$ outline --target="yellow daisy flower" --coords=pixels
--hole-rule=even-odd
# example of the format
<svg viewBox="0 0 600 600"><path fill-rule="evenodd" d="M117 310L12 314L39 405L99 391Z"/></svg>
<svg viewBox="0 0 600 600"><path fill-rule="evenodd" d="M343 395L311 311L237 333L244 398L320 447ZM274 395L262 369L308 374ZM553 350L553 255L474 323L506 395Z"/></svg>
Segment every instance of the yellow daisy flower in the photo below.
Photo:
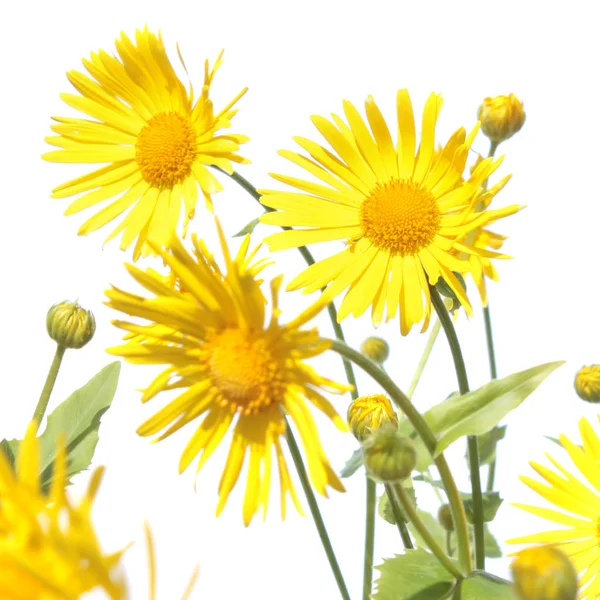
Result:
<svg viewBox="0 0 600 600"><path fill-rule="evenodd" d="M467 137L464 128L456 130L435 161L435 126L442 102L440 95L431 94L424 108L421 142L417 149L412 105L407 90L400 90L397 95L398 143L394 146L390 132L379 109L370 96L366 103L366 113L371 132L353 105L345 100L344 109L348 124L334 114L332 122L316 115L311 120L338 155L305 138L294 139L311 157L283 150L280 154L319 179L319 183L282 175L272 177L300 191L263 190L262 204L278 210L261 216L263 223L300 228L273 234L265 239L273 251L326 241L345 240L346 249L309 267L288 285L288 289L304 288L306 294L328 285L323 298L330 301L349 287L337 314L340 320L351 314L359 317L371 305L373 325L381 324L385 312L388 320L394 318L399 308L401 333L406 335L413 325L423 321L423 331L427 328L431 312L429 285L434 285L441 276L471 314L469 301L453 271L464 273L472 271L471 261L461 254L494 257L503 256L466 243L467 235L479 227L520 210L518 206L476 212L482 184L499 165L501 160L485 159L467 181L462 179L470 146L478 130L477 125Z"/></svg>
<svg viewBox="0 0 600 600"><path fill-rule="evenodd" d="M279 321L278 294L282 279L278 277L271 282L272 311L265 325L265 300L257 277L265 262L252 263L256 250L248 253L249 237L245 239L237 255L232 260L220 226L219 233L227 270L223 272L201 242L193 235L194 256L190 255L176 237L171 241L169 252L153 246L169 267L174 280L167 281L150 270L143 271L131 265L127 267L133 278L154 296L147 298L114 288L107 291L108 305L128 315L149 321L147 325L115 320L115 325L134 335L124 344L107 351L134 363L168 365L143 392L142 401L147 402L163 391L184 388L182 393L139 427L138 432L142 437L161 433L157 440L166 438L187 424L201 419L182 454L179 467L181 473L199 456L198 472L219 445L228 431L233 428L233 437L219 487L217 514L221 513L246 461L248 470L243 510L243 521L247 526L262 504L265 517L271 483L272 457L275 453L281 488L281 512L285 516L286 494L290 494L296 507L301 510L281 447L281 438L286 432L286 414L299 430L307 457L309 475L316 490L326 496L328 486L344 492L342 484L330 466L320 442L314 420L307 406L309 402L330 418L341 431L348 429L322 392L344 392L349 388L319 375L303 360L319 355L329 347L320 337L317 330L300 330L324 305L314 305L284 326Z"/></svg>
<svg viewBox="0 0 600 600"><path fill-rule="evenodd" d="M64 448L60 443L50 493L47 497L40 489L39 447L36 437L36 424L32 422L19 449L16 474L1 451L0 453L0 597L9 600L75 600L88 591L102 589L111 600L124 600L127 596L125 584L120 573L119 563L122 553L104 554L99 545L91 520L91 508L103 474L103 469L97 469L92 475L87 493L79 505L74 505L65 495L66 475L66 456Z"/></svg>
<svg viewBox="0 0 600 600"><path fill-rule="evenodd" d="M547 483L542 483L529 477L521 476L520 480L560 510L523 504L514 504L519 508L563 526L561 528L507 540L511 544L550 544L558 546L571 560L580 576L579 583L581 589L579 597L588 600L596 600L600 595L600 514L600 440L586 419L582 418L578 423L583 445L579 447L564 435L560 435L560 442L579 471L579 477L572 474L551 457L546 455L556 470L550 469L534 462L529 463Z"/></svg>
<svg viewBox="0 0 600 600"><path fill-rule="evenodd" d="M90 117L85 119L61 117L54 118L58 123L50 128L59 135L46 138L47 142L62 149L46 153L43 158L52 162L89 164L104 163L108 165L54 188L52 198L63 198L83 193L65 211L69 215L113 199L80 227L78 234L84 235L96 230L129 211L105 241L122 233L120 249L126 249L137 239L133 260L150 250L144 243L150 236L161 245L177 230L183 210L183 236L195 212L199 187L208 208L212 210L211 194L221 190L222 186L207 167L211 165L232 173L232 162L244 163L249 162L237 154L239 145L249 140L245 135L217 133L227 127L236 111L232 108L246 91L242 91L216 115L208 93L221 62L222 51L213 67L206 60L204 82L200 96L195 101L192 87L187 91L169 61L161 36L145 30L136 32L135 44L123 32L116 44L118 59L101 50L82 62L91 77L76 71L67 72L67 77L79 94L62 94L61 98L71 107Z"/></svg>

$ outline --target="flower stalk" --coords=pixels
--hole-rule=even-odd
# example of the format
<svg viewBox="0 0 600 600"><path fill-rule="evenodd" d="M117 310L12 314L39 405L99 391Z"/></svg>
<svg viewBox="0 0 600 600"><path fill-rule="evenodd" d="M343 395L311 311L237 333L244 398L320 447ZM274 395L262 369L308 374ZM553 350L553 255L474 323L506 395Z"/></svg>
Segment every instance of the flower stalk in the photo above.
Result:
<svg viewBox="0 0 600 600"><path fill-rule="evenodd" d="M33 415L33 419L37 424L37 428L38 430L45 415L51 394L54 387L66 348L67 347L57 344L56 351L52 362L42 391Z"/></svg>
<svg viewBox="0 0 600 600"><path fill-rule="evenodd" d="M391 484L385 484L385 489L395 521L405 548L406 549L415 549L411 539L410 534L406 525L398 499L394 492Z"/></svg>

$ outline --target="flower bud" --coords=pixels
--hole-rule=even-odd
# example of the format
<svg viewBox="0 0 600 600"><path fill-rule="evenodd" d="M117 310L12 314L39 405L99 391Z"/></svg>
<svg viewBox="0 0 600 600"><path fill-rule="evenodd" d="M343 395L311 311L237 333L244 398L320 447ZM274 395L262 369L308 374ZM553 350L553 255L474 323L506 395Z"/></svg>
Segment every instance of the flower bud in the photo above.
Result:
<svg viewBox="0 0 600 600"><path fill-rule="evenodd" d="M450 532L454 531L454 524L451 510L449 504L444 504L439 508L438 515L438 521L446 531Z"/></svg>
<svg viewBox="0 0 600 600"><path fill-rule="evenodd" d="M349 426L352 432L357 439L362 442L373 433L382 427L389 426L397 430L398 426L398 419L389 399L386 396L379 394L367 396L362 396L353 401L348 408L347 418Z"/></svg>
<svg viewBox="0 0 600 600"><path fill-rule="evenodd" d="M596 403L600 403L600 365L583 366L577 373L574 382L576 391L579 397L587 402Z"/></svg>
<svg viewBox="0 0 600 600"><path fill-rule="evenodd" d="M382 364L389 358L389 347L386 341L381 338L373 336L364 340L360 348L362 353L369 358L377 363Z"/></svg>
<svg viewBox="0 0 600 600"><path fill-rule="evenodd" d="M372 478L384 482L396 482L409 477L416 464L416 449L410 438L400 435L395 427L388 426L377 430L374 434L367 438L363 445L364 463L368 473Z"/></svg>
<svg viewBox="0 0 600 600"><path fill-rule="evenodd" d="M95 320L91 311L86 310L79 306L77 302L71 302L65 301L60 303L53 305L47 313L46 324L49 336L59 345L67 348L78 349L87 344L92 338L95 332Z"/></svg>
<svg viewBox="0 0 600 600"><path fill-rule="evenodd" d="M508 139L521 129L525 120L525 113L523 109L523 105L513 93L508 96L497 96L493 98L485 98L478 110L478 117L481 122L481 128L483 132L493 143L498 144Z"/></svg>
<svg viewBox="0 0 600 600"><path fill-rule="evenodd" d="M520 600L576 600L578 585L576 572L572 564L564 552L553 546L539 546L526 549L518 553L511 566L515 590Z"/></svg>

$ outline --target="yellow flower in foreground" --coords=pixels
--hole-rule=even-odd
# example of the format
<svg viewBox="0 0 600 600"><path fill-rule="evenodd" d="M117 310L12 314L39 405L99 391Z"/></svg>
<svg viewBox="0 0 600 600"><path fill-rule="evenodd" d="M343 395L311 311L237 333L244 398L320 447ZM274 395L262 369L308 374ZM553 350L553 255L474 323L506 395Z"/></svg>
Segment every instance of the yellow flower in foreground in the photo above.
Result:
<svg viewBox="0 0 600 600"><path fill-rule="evenodd" d="M7 600L75 600L88 591L101 589L112 600L126 599L127 595L124 582L120 576L119 561L123 552L105 555L100 548L91 521L91 507L102 477L102 469L97 469L92 476L87 493L79 505L74 505L65 495L66 475L66 454L60 443L50 495L46 496L40 489L40 460L38 442L36 438L36 424L31 424L19 450L16 475L5 458L4 453L0 451L0 597Z"/></svg>
<svg viewBox="0 0 600 600"><path fill-rule="evenodd" d="M183 234L195 212L199 187L208 207L212 210L211 194L223 188L207 166L213 165L232 173L232 162L249 162L236 154L240 145L249 139L236 134L220 135L218 131L228 127L236 111L232 108L246 90L241 92L219 112L215 114L209 92L222 57L221 52L211 70L207 61L202 89L197 101L178 78L168 58L161 36L145 30L136 32L135 45L123 32L116 44L119 59L101 50L82 62L91 76L72 70L66 75L79 94L61 94L62 99L71 107L85 114L86 119L58 117L51 129L59 135L46 138L47 142L62 149L44 154L46 160L65 163L108 163L103 167L53 189L52 198L63 198L83 193L68 208L65 214L72 214L111 199L115 199L81 225L78 234L84 235L94 231L129 211L108 237L107 241L122 233L120 249L127 249L135 239L134 260L150 249L143 244L150 238L164 245L177 229L183 212Z"/></svg>
<svg viewBox="0 0 600 600"><path fill-rule="evenodd" d="M577 373L575 379L575 386L578 396L583 400L594 403L600 402L600 365L583 366Z"/></svg>
<svg viewBox="0 0 600 600"><path fill-rule="evenodd" d="M385 312L388 320L394 318L399 308L401 333L406 335L413 325L424 321L422 331L427 328L431 311L429 285L434 285L441 276L460 300L468 314L472 312L468 299L453 271L465 273L473 270L468 255L481 256L485 251L468 243L467 236L478 228L518 210L518 206L476 212L476 206L482 202L481 186L502 161L485 158L466 182L462 178L470 146L477 132L478 126L467 136L463 127L453 134L439 156L435 159L435 126L442 102L440 95L432 94L424 107L421 145L417 147L412 105L406 89L397 94L398 144L394 146L390 132L374 100L370 96L365 105L371 132L351 102L343 102L348 124L333 114L333 123L322 117L312 117L313 122L338 156L306 138L294 138L311 158L287 150L280 153L319 179L319 183L282 175L274 177L300 191L263 191L262 204L279 210L261 216L263 223L301 228L274 234L265 239L273 251L326 241L345 240L346 249L311 266L293 280L287 288L313 292L327 285L323 300L331 300L349 288L337 314L340 320L351 314L358 317L371 306L374 326L381 323ZM486 250L485 257L501 257L496 253ZM491 201L493 189L485 193Z"/></svg>
<svg viewBox="0 0 600 600"><path fill-rule="evenodd" d="M552 544L563 550L573 563L577 572L582 573L579 582L581 590L580 597L589 600L596 600L600 595L600 524L600 440L586 419L582 418L579 423L583 447L576 445L564 435L560 435L560 442L579 471L581 477L576 477L549 456L548 457L556 471L533 462L529 463L547 483L543 483L522 475L520 479L532 489L560 510L523 504L514 504L521 509L564 526L561 528L508 540L507 543L522 544Z"/></svg>
<svg viewBox="0 0 600 600"><path fill-rule="evenodd" d="M304 360L319 355L329 347L316 330L300 330L324 305L315 305L285 325L279 323L278 294L281 276L271 282L272 307L270 320L265 324L265 299L256 276L265 264L251 264L255 251L248 254L249 236L245 239L236 257L232 259L222 233L219 229L227 270L223 273L201 242L193 237L195 257L189 255L177 238L172 240L169 252L156 248L171 271L174 285L150 270L144 271L128 265L130 274L154 296L148 299L114 288L107 291L108 305L124 313L147 320L147 326L116 320L115 325L135 335L124 344L108 351L133 363L170 365L144 390L142 401L147 402L162 391L185 388L183 392L142 425L137 432L145 437L163 431L158 440L166 438L190 422L201 420L181 456L179 468L182 473L199 455L198 471L221 442L229 429L233 427L233 438L219 487L218 515L222 511L246 460L248 464L247 481L243 509L244 522L247 526L261 505L266 516L274 452L281 486L281 511L285 517L286 493L290 494L295 505L301 511L281 447L281 438L286 432L286 413L299 430L308 460L309 475L316 490L326 496L327 485L343 492L343 487L325 456L308 403L322 411L343 431L348 428L321 391L342 392L349 389L317 374Z"/></svg>

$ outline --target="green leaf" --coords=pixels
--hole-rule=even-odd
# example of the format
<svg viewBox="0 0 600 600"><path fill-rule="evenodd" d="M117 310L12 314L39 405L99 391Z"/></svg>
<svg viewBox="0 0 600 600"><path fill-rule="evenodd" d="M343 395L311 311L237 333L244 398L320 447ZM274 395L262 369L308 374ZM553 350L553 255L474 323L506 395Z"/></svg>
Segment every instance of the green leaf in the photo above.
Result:
<svg viewBox="0 0 600 600"><path fill-rule="evenodd" d="M495 459L497 442L504 438L506 429L506 425L502 426L496 426L489 431L477 437L479 452L479 457L480 465L489 464Z"/></svg>
<svg viewBox="0 0 600 600"><path fill-rule="evenodd" d="M378 513L381 518L392 525L396 525L396 521L389 498L385 490L380 497L378 503ZM414 507L417 508L417 500L415 491L410 478L403 481L401 485L403 486ZM399 506L401 513L404 514L401 506ZM407 518L404 518L404 522L406 522Z"/></svg>
<svg viewBox="0 0 600 600"><path fill-rule="evenodd" d="M47 489L52 480L53 463L56 457L56 443L61 433L65 433L65 440L68 456L68 478L89 467L99 437L98 432L101 417L110 406L116 390L121 364L117 361L106 366L85 385L73 393L49 415L46 428L40 439L41 456L40 469L43 489Z"/></svg>
<svg viewBox="0 0 600 600"><path fill-rule="evenodd" d="M503 501L498 492L482 492L483 518L484 522L489 522L494 519L499 508ZM471 494L461 493L467 518L470 523L473 523L473 503Z"/></svg>
<svg viewBox="0 0 600 600"><path fill-rule="evenodd" d="M492 381L476 390L463 395L449 398L427 411L423 416L438 439L435 452L438 456L453 442L466 435L480 435L486 433L496 425L511 411L516 408L556 369L564 363L564 360L545 364Z"/></svg>
<svg viewBox="0 0 600 600"><path fill-rule="evenodd" d="M485 572L477 571L471 576L461 581L454 596L454 600L518 600L510 582Z"/></svg>
<svg viewBox="0 0 600 600"><path fill-rule="evenodd" d="M431 455L420 436L419 436L410 422L407 418L401 418L399 424L398 430L400 434L410 437L413 442L415 447L417 460L415 469L420 472L426 471L433 463L433 459Z"/></svg>
<svg viewBox="0 0 600 600"><path fill-rule="evenodd" d="M503 555L502 551L497 541L486 524L484 527L484 548L485 556L489 558L501 558Z"/></svg>
<svg viewBox="0 0 600 600"><path fill-rule="evenodd" d="M347 478L354 474L363 464L363 456L362 451L363 450L359 449L354 451L352 455L340 472L340 476L343 478Z"/></svg>
<svg viewBox="0 0 600 600"><path fill-rule="evenodd" d="M418 508L417 513L424 525L440 547L445 550L446 548L446 532L436 517L429 513L419 509ZM427 545L418 532L410 522L408 528L418 548L427 548Z"/></svg>
<svg viewBox="0 0 600 600"><path fill-rule="evenodd" d="M0 443L0 451L3 452L9 463L14 470L16 462L20 440L15 439L9 440L3 439Z"/></svg>
<svg viewBox="0 0 600 600"><path fill-rule="evenodd" d="M233 236L234 237L241 237L252 233L257 225L259 224L260 220L260 218L255 218L244 226L240 231Z"/></svg>
<svg viewBox="0 0 600 600"><path fill-rule="evenodd" d="M393 558L384 560L383 564L375 567L381 573L376 582L376 590L372 596L373 600L440 600L447 598L455 583L454 579L432 554L422 549L406 550L404 555L397 555Z"/></svg>

